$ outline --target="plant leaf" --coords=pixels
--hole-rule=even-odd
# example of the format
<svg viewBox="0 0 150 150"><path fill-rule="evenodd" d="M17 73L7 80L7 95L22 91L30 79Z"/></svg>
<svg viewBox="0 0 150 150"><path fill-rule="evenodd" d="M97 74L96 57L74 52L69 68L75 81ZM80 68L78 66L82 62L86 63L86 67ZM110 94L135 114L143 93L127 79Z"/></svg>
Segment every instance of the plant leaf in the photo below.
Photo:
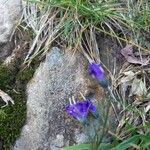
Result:
<svg viewBox="0 0 150 150"><path fill-rule="evenodd" d="M125 150L130 147L134 144L139 140L141 135L136 135L126 140L119 144L115 147L110 150Z"/></svg>
<svg viewBox="0 0 150 150"><path fill-rule="evenodd" d="M91 150L91 144L79 144L81 145L76 145L67 147L62 149L63 150Z"/></svg>
<svg viewBox="0 0 150 150"><path fill-rule="evenodd" d="M130 97L132 95L143 96L147 94L147 90L146 86L142 80L143 79L138 79L136 77L133 81L131 91Z"/></svg>
<svg viewBox="0 0 150 150"><path fill-rule="evenodd" d="M134 72L130 70L131 71L124 72L124 74L125 76L121 78L121 83L125 83L130 81L134 79L135 75L135 73Z"/></svg>
<svg viewBox="0 0 150 150"><path fill-rule="evenodd" d="M111 149L111 144L109 143L101 143L98 148L98 150L107 150Z"/></svg>

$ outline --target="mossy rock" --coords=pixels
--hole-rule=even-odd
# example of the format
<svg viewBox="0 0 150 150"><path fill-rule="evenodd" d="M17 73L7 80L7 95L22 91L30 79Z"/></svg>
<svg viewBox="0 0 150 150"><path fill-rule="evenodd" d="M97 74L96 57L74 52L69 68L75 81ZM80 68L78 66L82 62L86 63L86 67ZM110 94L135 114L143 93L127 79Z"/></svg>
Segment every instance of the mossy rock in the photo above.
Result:
<svg viewBox="0 0 150 150"><path fill-rule="evenodd" d="M26 119L26 95L25 91L27 82L32 78L34 72L34 68L30 67L18 72L15 71L15 73L7 68L1 65L0 66L0 89L4 90L7 93L11 96L15 103L15 105L12 105L10 104L6 107L2 109L0 108L1 113L0 114L0 142L3 141L3 149L5 150L9 150L11 145L13 144L16 139L20 134L21 128L24 124ZM3 101L0 100L0 107L4 105Z"/></svg>

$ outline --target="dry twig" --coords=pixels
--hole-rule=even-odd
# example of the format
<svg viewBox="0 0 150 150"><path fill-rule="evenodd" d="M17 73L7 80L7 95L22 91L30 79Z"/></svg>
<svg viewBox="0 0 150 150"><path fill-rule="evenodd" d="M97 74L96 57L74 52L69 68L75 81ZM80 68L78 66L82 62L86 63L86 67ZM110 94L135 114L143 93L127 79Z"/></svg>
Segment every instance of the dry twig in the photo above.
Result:
<svg viewBox="0 0 150 150"><path fill-rule="evenodd" d="M2 99L6 104L0 108L3 108L7 106L9 101L13 104L14 104L14 102L10 96L6 93L0 89L0 96Z"/></svg>

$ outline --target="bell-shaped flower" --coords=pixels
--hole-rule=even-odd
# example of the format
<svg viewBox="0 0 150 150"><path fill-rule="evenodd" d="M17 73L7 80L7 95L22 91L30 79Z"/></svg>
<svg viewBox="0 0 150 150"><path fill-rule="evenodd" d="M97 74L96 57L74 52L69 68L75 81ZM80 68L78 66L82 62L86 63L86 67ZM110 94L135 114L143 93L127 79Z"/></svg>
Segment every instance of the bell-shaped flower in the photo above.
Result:
<svg viewBox="0 0 150 150"><path fill-rule="evenodd" d="M108 88L108 81L106 79L103 68L98 64L94 63L90 63L92 64L89 64L89 74L98 81L100 85L104 88Z"/></svg>
<svg viewBox="0 0 150 150"><path fill-rule="evenodd" d="M89 112L91 112L96 119L98 117L98 113L96 112L96 108L93 104L90 99L87 99L83 101L77 101L77 102L74 100L69 99L70 103L67 107L66 105L66 112L71 116L76 119L83 124L89 124L88 121L87 117L88 117ZM73 104L72 102L73 100Z"/></svg>

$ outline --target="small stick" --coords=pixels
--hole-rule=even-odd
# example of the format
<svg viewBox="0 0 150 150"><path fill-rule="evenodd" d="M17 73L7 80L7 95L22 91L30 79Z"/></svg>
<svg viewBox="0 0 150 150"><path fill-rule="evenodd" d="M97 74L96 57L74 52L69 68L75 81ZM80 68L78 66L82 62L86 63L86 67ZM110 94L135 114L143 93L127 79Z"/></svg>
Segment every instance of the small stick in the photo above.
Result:
<svg viewBox="0 0 150 150"><path fill-rule="evenodd" d="M74 104L76 104L74 96L72 96L72 100Z"/></svg>
<svg viewBox="0 0 150 150"><path fill-rule="evenodd" d="M6 93L0 89L0 96L2 99L6 104L0 108L3 108L7 106L9 101L14 105L14 102L10 96Z"/></svg>
<svg viewBox="0 0 150 150"><path fill-rule="evenodd" d="M86 100L85 96L80 92L80 94L84 100Z"/></svg>
<svg viewBox="0 0 150 150"><path fill-rule="evenodd" d="M73 105L70 97L69 99L70 105Z"/></svg>

